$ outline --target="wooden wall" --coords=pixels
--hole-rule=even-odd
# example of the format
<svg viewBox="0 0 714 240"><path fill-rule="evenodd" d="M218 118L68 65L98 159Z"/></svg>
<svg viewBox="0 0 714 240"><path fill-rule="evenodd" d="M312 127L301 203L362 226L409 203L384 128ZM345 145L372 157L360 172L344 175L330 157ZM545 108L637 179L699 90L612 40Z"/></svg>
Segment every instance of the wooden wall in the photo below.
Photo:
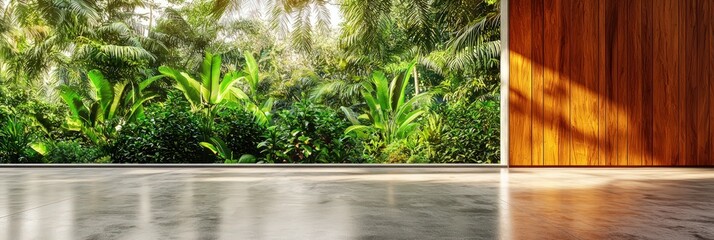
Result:
<svg viewBox="0 0 714 240"><path fill-rule="evenodd" d="M714 166L714 0L509 0L510 82L509 110L510 146L510 166Z"/></svg>

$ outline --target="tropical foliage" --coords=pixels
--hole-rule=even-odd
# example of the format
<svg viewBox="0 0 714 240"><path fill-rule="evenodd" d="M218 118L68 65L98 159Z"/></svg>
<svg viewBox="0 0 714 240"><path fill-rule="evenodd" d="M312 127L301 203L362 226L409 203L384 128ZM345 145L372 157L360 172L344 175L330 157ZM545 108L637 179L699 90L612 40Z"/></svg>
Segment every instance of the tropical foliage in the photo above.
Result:
<svg viewBox="0 0 714 240"><path fill-rule="evenodd" d="M350 120L354 125L345 130L346 133L355 132L360 132L360 135L376 135L379 141L389 144L393 142L407 138L417 130L420 123L416 121L425 113L425 110L414 107L422 100L429 96L428 94L418 94L407 101L405 90L415 64L411 63L405 72L396 76L390 83L383 73L378 71L373 74L373 82L364 84L362 94L369 110L366 114L360 115L359 118L368 121L370 125L362 125L358 119L353 117L354 115L350 109L342 107L343 109L350 118Z"/></svg>
<svg viewBox="0 0 714 240"><path fill-rule="evenodd" d="M278 112L275 125L268 128L263 141L259 145L267 161L274 162L307 163L330 163L361 162L361 157L357 151L358 143L352 136L342 134L349 125L345 118L335 110L306 101L301 101L293 104L290 108Z"/></svg>
<svg viewBox="0 0 714 240"><path fill-rule="evenodd" d="M193 78L188 73L179 71L165 66L159 68L160 72L176 81L175 87L183 93L186 99L190 104L193 111L202 111L207 114L213 112L218 104L223 102L231 92L232 83L237 79L233 73L227 74L221 79L220 73L221 67L221 59L220 55L207 54L201 66L200 81Z"/></svg>
<svg viewBox="0 0 714 240"><path fill-rule="evenodd" d="M202 121L201 116L191 112L188 104L178 93L172 92L166 101L160 104L155 104L147 108L145 118L124 127L109 149L112 161L118 163L209 163L216 162L217 158L206 149L199 145L204 139L201 127Z"/></svg>
<svg viewBox="0 0 714 240"><path fill-rule="evenodd" d="M245 67L239 74L239 79L247 89L247 91L237 88L231 89L236 97L241 103L244 109L248 112L252 113L256 121L262 125L267 124L270 120L270 113L273 107L274 102L274 98L266 98L261 94L259 93L259 89L261 81L259 74L260 70L257 62L251 53L247 52L245 55Z"/></svg>
<svg viewBox="0 0 714 240"><path fill-rule="evenodd" d="M36 154L31 149L31 145L35 139L35 136L25 122L21 120L13 118L9 118L2 122L2 128L0 128L0 148L0 162L9 163L24 163L33 162Z"/></svg>
<svg viewBox="0 0 714 240"><path fill-rule="evenodd" d="M93 70L89 72L88 77L92 90L90 96L84 96L74 89L66 86L61 86L61 97L68 106L70 114L65 122L64 127L70 131L77 131L83 133L92 143L100 145L105 145L110 138L126 124L133 122L143 117L143 104L157 95L151 94L147 94L143 90L159 77L153 77L145 80L138 84L132 84L128 82L121 82L112 86L99 70Z"/></svg>
<svg viewBox="0 0 714 240"><path fill-rule="evenodd" d="M500 1L496 0L198 0L192 1L98 0L9 0L0 2L0 162L7 163L429 163L497 163L499 146L498 107L500 36Z"/></svg>
<svg viewBox="0 0 714 240"><path fill-rule="evenodd" d="M489 100L470 104L461 104L443 107L431 115L421 133L421 137L425 142L429 150L428 155L432 162L451 163L496 163L500 161L499 148L500 124L498 107L498 102Z"/></svg>

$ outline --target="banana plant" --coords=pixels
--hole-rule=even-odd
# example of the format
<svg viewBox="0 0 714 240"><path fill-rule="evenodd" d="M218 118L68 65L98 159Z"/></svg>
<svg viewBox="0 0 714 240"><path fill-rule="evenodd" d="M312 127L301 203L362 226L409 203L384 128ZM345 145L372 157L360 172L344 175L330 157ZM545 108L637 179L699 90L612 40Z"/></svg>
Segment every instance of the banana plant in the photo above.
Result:
<svg viewBox="0 0 714 240"><path fill-rule="evenodd" d="M274 104L274 100L272 97L264 100L261 99L261 94L259 94L258 89L261 79L259 75L259 66L251 52L245 52L244 57L246 61L244 68L240 73L239 79L243 84L247 86L248 92L246 92L239 88L232 89L237 99L241 101L244 109L252 114L258 123L264 126L268 124L271 118L270 113Z"/></svg>
<svg viewBox="0 0 714 240"><path fill-rule="evenodd" d="M398 75L390 83L382 72L376 71L372 77L372 81L364 84L361 92L368 108L367 112L357 117L351 109L344 107L341 108L353 125L346 129L344 133L349 133L353 132L362 137L372 136L375 133L383 143L388 144L396 141L405 139L414 132L419 126L418 118L423 115L427 111L414 107L421 101L428 99L431 96L425 93L415 95L410 99L406 101L406 86L409 82L415 64L413 61L406 71ZM360 119L371 123L368 125L361 124Z"/></svg>
<svg viewBox="0 0 714 240"><path fill-rule="evenodd" d="M90 81L91 91L89 96L84 96L75 90L67 86L60 86L60 95L63 100L68 106L70 113L65 122L64 126L67 130L81 132L92 142L100 146L106 144L109 139L127 123L133 122L144 116L143 108L143 104L158 95L143 91L155 81L164 76L156 76L145 80L137 84L126 82L121 82L112 86L99 70L92 70L87 74Z"/></svg>
<svg viewBox="0 0 714 240"><path fill-rule="evenodd" d="M200 76L199 80L194 79L190 74L165 66L159 67L159 72L176 81L175 87L182 92L194 111L203 111L207 113L214 111L216 107L223 102L230 99L230 94L232 94L233 84L239 78L239 73L234 72L230 72L224 75L222 79L220 75L222 60L220 55L215 55L207 53L202 63L201 68Z"/></svg>
<svg viewBox="0 0 714 240"><path fill-rule="evenodd" d="M274 102L272 97L263 102L259 101L258 87L260 83L259 70L257 62L250 52L244 54L247 64L241 72L228 72L221 79L221 56L207 53L201 66L200 81L195 79L187 73L164 66L159 68L159 72L177 81L175 87L181 91L186 99L190 104L193 111L202 113L204 118L203 131L205 141L199 143L204 147L210 150L227 161L234 161L234 153L226 147L222 140L212 135L212 128L215 113L221 104L238 104L247 111L252 113L257 122L264 125L270 121L269 115ZM235 86L235 82L241 82L248 88L248 93ZM239 162L244 162L254 158L243 156Z"/></svg>
<svg viewBox="0 0 714 240"><path fill-rule="evenodd" d="M175 87L183 93L186 100L190 103L192 111L201 113L203 118L202 128L203 136L206 140L212 136L213 117L218 106L223 103L231 101L234 87L233 85L238 79L240 73L232 72L226 73L221 79L221 70L222 60L220 55L215 55L207 53L203 61L201 66L198 80L194 79L190 74L165 66L159 67L159 72L176 81Z"/></svg>
<svg viewBox="0 0 714 240"><path fill-rule="evenodd" d="M239 72L230 72L225 74L221 80L220 76L221 64L221 56L207 53L201 66L200 81L195 79L187 73L176 70L169 67L161 66L158 71L176 81L176 88L183 92L185 97L191 105L193 111L202 112L208 116L212 116L217 106L222 103L236 102L232 100L237 100L246 111L251 112L259 123L264 124L269 121L269 114L272 109L274 101L271 97L264 102L259 101L258 87L260 83L259 70L257 62L254 58L251 53L245 52L244 56L246 60L246 64L243 70ZM238 81L243 83L247 88L247 92L233 85Z"/></svg>

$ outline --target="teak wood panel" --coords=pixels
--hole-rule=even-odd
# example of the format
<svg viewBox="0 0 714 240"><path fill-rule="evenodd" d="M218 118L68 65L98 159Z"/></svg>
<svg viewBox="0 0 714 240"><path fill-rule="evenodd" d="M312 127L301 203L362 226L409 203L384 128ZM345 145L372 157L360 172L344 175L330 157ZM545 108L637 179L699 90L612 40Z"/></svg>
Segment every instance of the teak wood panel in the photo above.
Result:
<svg viewBox="0 0 714 240"><path fill-rule="evenodd" d="M544 31L536 31L532 33L531 43L533 63L532 69L532 73L531 96L534 101L531 101L532 121L532 129L531 138L532 154L531 165L543 165L544 151L544 120L543 106L544 94L544 69L543 64L537 64L543 62L544 52L544 47L542 43L544 36ZM534 11L532 17L532 29L543 29L544 23L544 18L543 11ZM544 1L534 1L532 7L535 9L543 9L544 5Z"/></svg>
<svg viewBox="0 0 714 240"><path fill-rule="evenodd" d="M714 166L714 47L714 0L510 0L509 19L510 94L509 98L510 166Z"/></svg>
<svg viewBox="0 0 714 240"><path fill-rule="evenodd" d="M509 9L509 15L516 16L523 16L522 18L514 19L510 22L510 32L521 32L525 34L517 39L513 39L513 46L514 50L510 52L510 75L517 79L529 79L529 81L515 81L510 84L510 90L509 101L513 106L512 110L509 114L509 133L521 136L518 138L509 138L509 146L519 150L510 152L510 159L513 159L513 163L519 165L531 165L531 151L531 104L529 104L531 97L531 90L532 66L531 62L532 54L530 23L531 15L532 11L531 6L532 1L528 0L515 0L515 5Z"/></svg>
<svg viewBox="0 0 714 240"><path fill-rule="evenodd" d="M680 109L679 93L680 85L679 72L683 62L670 60L679 58L681 39L678 29L682 28L679 19L680 0L659 0L653 2L653 14L662 19L652 24L653 30L652 47L658 51L652 51L653 71L653 98L658 101L658 107L653 107L653 113L659 120L653 122L653 139L657 139L658 145L653 151L653 156L660 156L664 159L669 159L669 165L679 165L682 159L679 150L680 132L676 129L684 129L680 121L679 107ZM663 162L654 161L654 165L667 165Z"/></svg>
<svg viewBox="0 0 714 240"><path fill-rule="evenodd" d="M608 103L605 98L599 96L608 96L608 87L606 80L606 69L611 69L611 66L607 66L605 59L606 55L605 47L600 47L601 44L606 42L605 33L604 35L606 25L604 19L600 16L605 16L606 6L600 1L598 1L598 20L596 24L598 31L598 54L597 58L598 72L598 90L597 94L598 108L598 165L609 165L610 149L607 132L608 110Z"/></svg>

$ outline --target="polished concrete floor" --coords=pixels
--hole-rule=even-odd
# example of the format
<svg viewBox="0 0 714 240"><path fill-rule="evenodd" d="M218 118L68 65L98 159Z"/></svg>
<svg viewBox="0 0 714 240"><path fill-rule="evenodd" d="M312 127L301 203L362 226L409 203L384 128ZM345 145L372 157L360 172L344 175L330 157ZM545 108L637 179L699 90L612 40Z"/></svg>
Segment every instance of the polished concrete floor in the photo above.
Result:
<svg viewBox="0 0 714 240"><path fill-rule="evenodd" d="M714 239L714 169L686 169L682 168L584 169L372 168L148 168L52 169L0 168L0 239L16 240L31 239L387 239Z"/></svg>

